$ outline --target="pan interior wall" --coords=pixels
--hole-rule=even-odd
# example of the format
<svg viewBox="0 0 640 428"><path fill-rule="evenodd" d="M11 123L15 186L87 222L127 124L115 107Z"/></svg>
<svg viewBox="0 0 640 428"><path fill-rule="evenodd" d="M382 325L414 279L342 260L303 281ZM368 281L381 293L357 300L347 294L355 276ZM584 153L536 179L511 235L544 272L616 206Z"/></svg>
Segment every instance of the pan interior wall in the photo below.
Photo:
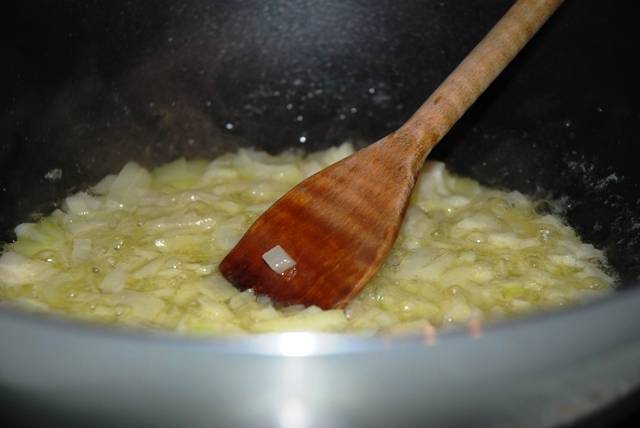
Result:
<svg viewBox="0 0 640 428"><path fill-rule="evenodd" d="M426 1L330 1L233 2L194 0L126 3L72 0L67 2L18 3L7 6L8 25L2 27L3 76L0 91L0 228L4 242L13 239L12 228L35 213L49 212L61 198L121 168L130 159L150 167L178 157L210 158L240 146L255 146L275 153L292 147L312 151L348 140L358 144L374 141L403 123L512 2L501 0L454 2ZM590 242L604 249L625 282L640 277L640 153L634 137L640 123L636 77L640 71L631 55L638 33L632 22L632 2L581 1L567 3L436 149L432 157L446 161L453 169L491 185L563 201L567 219Z"/></svg>

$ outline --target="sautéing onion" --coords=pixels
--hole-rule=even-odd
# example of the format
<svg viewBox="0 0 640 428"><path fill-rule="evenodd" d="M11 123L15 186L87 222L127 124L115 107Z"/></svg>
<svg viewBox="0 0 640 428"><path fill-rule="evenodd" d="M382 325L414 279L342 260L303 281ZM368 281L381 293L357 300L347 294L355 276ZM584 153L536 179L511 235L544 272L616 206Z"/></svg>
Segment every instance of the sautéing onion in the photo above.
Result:
<svg viewBox="0 0 640 428"><path fill-rule="evenodd" d="M323 311L315 307L274 307L268 299L235 289L218 274L217 264L260 213L297 182L354 151L347 144L308 156L290 152L275 156L247 149L207 162L180 159L151 171L129 162L117 176L108 176L90 190L67 197L63 207L37 223L26 223L16 227L17 241L7 246L0 259L0 300L32 310L51 310L79 318L113 324L173 330L190 334L234 334L290 330L396 332L460 324L473 320L492 320L581 302L611 291L615 280L609 273L602 252L585 243L556 216L537 213L531 200L517 192L505 192L482 187L476 181L451 175L442 163L428 162L420 178L400 234L389 259L365 289L345 310ZM291 268L295 262L283 251L276 251L275 258L266 261L277 270Z"/></svg>

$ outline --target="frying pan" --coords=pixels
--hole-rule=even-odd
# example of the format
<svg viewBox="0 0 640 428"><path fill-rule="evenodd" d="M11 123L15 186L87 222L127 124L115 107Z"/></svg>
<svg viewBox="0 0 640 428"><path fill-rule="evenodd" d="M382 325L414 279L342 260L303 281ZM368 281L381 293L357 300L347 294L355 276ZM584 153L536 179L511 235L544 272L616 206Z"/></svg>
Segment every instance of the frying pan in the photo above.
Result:
<svg viewBox="0 0 640 428"><path fill-rule="evenodd" d="M300 333L229 339L198 340L109 329L0 308L0 393L26 425L43 417L49 425L188 426L489 426L552 426L579 422L640 386L640 292L637 286L640 272L640 150L634 142L640 119L636 78L640 71L633 58L638 38L632 2L568 1L431 155L483 183L561 201L566 219L589 242L605 250L621 281L616 295L587 305L490 326L471 335L465 328L441 334L435 342L416 336L392 339ZM505 0L425 1L300 0L230 2L197 0L118 2L42 0L5 3L1 48L3 59L0 93L0 230L4 242L13 240L13 226L51 211L62 198L118 170L129 159L150 167L180 156L205 159L246 145L276 153L292 147L313 151L347 140L359 145L374 141L400 125L512 3Z"/></svg>

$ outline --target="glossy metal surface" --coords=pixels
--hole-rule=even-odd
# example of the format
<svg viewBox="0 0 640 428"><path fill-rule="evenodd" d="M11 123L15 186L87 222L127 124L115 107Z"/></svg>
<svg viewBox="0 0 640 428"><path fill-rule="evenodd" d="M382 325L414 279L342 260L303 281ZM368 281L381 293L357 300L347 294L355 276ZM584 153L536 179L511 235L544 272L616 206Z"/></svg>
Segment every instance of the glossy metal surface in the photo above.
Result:
<svg viewBox="0 0 640 428"><path fill-rule="evenodd" d="M298 333L220 340L192 340L99 329L22 315L0 313L0 335L4 340L0 352L0 382L11 403L27 396L30 414L46 415L50 421L107 426L216 426L331 427L404 426L428 425L435 426L551 426L576 419L621 397L639 383L640 339L635 328L640 322L640 293L632 290L624 295L584 307L482 329L475 327L434 337L430 335L392 339Z"/></svg>

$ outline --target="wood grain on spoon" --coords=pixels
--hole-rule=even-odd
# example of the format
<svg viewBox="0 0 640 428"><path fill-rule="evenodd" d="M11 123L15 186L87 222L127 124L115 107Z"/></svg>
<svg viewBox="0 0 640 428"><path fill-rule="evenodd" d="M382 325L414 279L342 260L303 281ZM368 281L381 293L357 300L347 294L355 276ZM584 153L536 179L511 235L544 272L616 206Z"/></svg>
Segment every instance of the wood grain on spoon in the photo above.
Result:
<svg viewBox="0 0 640 428"><path fill-rule="evenodd" d="M220 272L238 289L253 288L257 293L269 295L276 303L314 305L325 309L343 306L364 287L385 260L397 236L413 188L426 156L531 38L562 2L562 0L519 0L401 128L377 142L334 164L307 179L283 196L258 219L221 263ZM279 275L263 261L262 255L279 244L296 262L296 266Z"/></svg>

